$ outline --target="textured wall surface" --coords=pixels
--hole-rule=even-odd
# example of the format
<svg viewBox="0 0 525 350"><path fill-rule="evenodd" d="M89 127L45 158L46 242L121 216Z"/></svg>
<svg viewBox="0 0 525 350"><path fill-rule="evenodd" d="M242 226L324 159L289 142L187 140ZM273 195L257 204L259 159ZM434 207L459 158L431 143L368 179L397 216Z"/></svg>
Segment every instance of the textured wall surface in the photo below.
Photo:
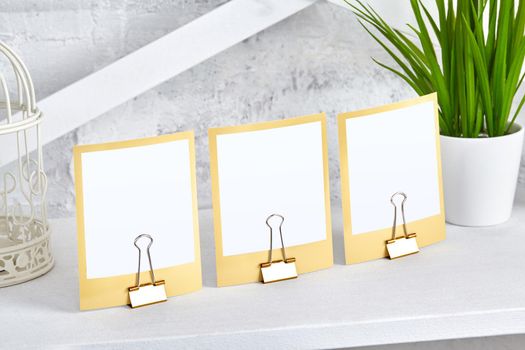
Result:
<svg viewBox="0 0 525 350"><path fill-rule="evenodd" d="M325 2L319 3L295 15L88 123L45 147L46 170L50 180L48 199L51 216L71 215L74 211L74 193L71 162L73 145L120 140L193 129L196 135L199 205L207 208L211 202L208 159L207 128L326 112L329 120L329 144L331 184L333 204L339 205L339 177L337 139L335 120L336 113L388 103L416 96L401 80L373 64L369 56L387 60L386 55L359 26L349 11ZM0 38L17 50L25 61L34 78L38 98L42 98L95 71L222 4L226 0L176 1L159 0L87 1L76 0L56 1L49 0L31 1L3 0L0 12Z"/></svg>

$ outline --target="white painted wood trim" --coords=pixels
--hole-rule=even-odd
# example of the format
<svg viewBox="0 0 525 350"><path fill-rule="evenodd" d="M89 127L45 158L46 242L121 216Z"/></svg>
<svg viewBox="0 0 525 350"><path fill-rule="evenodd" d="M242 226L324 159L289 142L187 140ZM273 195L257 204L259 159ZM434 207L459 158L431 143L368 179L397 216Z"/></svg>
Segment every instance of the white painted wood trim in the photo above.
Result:
<svg viewBox="0 0 525 350"><path fill-rule="evenodd" d="M447 238L444 242L423 248L420 253L392 261L384 259L353 265L344 265L342 214L340 208L334 207L332 212L335 265L329 269L301 275L298 279L263 285L257 283L221 288L215 287L216 281L212 210L200 210L200 221L203 282L202 291L171 298L165 304L132 311L124 306L89 312L78 312L78 289L74 287L77 276L76 253L75 219L52 220L54 253L57 263L53 272L34 282L1 289L1 304L0 321L5 330L2 335L2 349L26 348L167 349L205 349L224 350L249 349L336 349L385 344L394 344L512 334L525 334L525 256L521 245L525 223L525 190L517 194L513 218L506 223L481 229L447 225ZM37 332L28 332L26 326L32 322L39 325Z"/></svg>
<svg viewBox="0 0 525 350"><path fill-rule="evenodd" d="M50 142L125 102L234 45L313 4L318 0L233 0L199 18L90 75L36 103L44 113L43 130L43 144ZM15 159L16 146L2 139L0 143L0 167ZM29 146L34 149L34 145Z"/></svg>

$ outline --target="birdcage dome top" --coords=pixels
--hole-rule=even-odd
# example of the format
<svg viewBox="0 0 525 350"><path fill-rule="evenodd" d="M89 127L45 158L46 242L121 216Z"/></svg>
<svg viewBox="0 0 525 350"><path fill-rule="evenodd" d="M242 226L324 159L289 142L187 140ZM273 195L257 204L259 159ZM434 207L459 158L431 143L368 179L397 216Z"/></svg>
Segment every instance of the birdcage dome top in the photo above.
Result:
<svg viewBox="0 0 525 350"><path fill-rule="evenodd" d="M0 134L10 133L28 128L40 123L42 115L36 106L34 88L32 80L25 65L15 52L11 48L0 40L0 60L4 61L0 68Z"/></svg>

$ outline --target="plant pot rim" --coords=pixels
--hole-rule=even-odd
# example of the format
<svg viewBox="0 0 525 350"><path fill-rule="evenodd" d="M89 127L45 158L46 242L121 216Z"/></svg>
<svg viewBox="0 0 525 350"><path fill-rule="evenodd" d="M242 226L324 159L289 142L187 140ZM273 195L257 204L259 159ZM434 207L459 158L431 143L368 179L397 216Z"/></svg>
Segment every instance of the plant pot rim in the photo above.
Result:
<svg viewBox="0 0 525 350"><path fill-rule="evenodd" d="M500 140L505 138L514 137L520 137L524 133L524 129L522 125L518 122L514 122L511 128L509 133L501 136L491 137L468 138L452 136L442 135L439 136L444 139L455 140L462 140L468 142L488 142L496 140Z"/></svg>

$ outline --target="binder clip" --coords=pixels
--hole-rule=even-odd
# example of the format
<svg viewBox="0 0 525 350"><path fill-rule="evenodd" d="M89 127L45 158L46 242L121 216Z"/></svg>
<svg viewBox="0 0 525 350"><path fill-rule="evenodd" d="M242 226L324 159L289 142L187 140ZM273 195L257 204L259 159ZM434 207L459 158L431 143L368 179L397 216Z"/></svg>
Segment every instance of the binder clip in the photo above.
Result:
<svg viewBox="0 0 525 350"><path fill-rule="evenodd" d="M268 262L260 264L263 284L297 278L296 262L296 258L286 258L285 246L283 241L282 226L284 222L284 217L278 214L272 214L266 219L266 224L270 229L270 243L269 258ZM281 240L282 260L272 261L273 243L273 229L269 222L269 220L274 217L279 217L281 220L279 227L280 238Z"/></svg>
<svg viewBox="0 0 525 350"><path fill-rule="evenodd" d="M130 302L130 306L133 308L149 305L166 301L167 299L165 288L165 281L163 280L156 281L155 279L150 252L150 248L153 242L153 238L147 234L141 234L134 239L134 244L139 251L138 265L138 269L136 277L136 285L128 288ZM141 262L141 250L137 243L142 237L150 239L150 242L147 247L147 254L149 262L151 281L150 283L140 284Z"/></svg>
<svg viewBox="0 0 525 350"><path fill-rule="evenodd" d="M407 232L405 215L404 210L404 205L407 198L406 194L402 192L395 192L391 198L391 202L394 207L394 218L392 230L392 238L386 242L386 247L389 254L390 259L394 259L408 255L418 253L419 249L417 242L415 233L408 234ZM396 238L397 206L393 199L398 195L403 197L401 204L401 211L403 222L403 226L404 236Z"/></svg>

